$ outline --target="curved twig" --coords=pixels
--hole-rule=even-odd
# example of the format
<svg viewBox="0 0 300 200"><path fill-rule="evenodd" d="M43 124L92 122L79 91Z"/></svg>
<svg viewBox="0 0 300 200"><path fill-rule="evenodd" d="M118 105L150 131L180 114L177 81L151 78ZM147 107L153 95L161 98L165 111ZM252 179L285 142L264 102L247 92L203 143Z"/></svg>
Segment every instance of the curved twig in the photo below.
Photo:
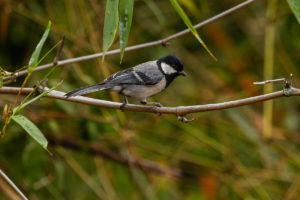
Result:
<svg viewBox="0 0 300 200"><path fill-rule="evenodd" d="M247 98L236 100L220 103L209 104L201 105L181 106L175 107L158 107L154 110L151 106L138 105L134 104L128 104L122 109L124 110L138 112L158 113L165 114L174 114L178 116L184 116L191 113L205 112L210 111L226 109L236 107L252 104L278 98L287 96L284 90L279 91ZM68 98L64 96L66 93L57 90L53 90L45 96L45 97L84 104L96 106L105 108L120 109L122 103L103 100L87 97L82 96L70 97ZM0 94L17 94L21 88L17 87L2 87L0 90ZM289 96L300 96L300 89L291 87L289 90ZM34 88L22 88L22 94L27 94L31 92ZM50 88L45 88L46 91Z"/></svg>
<svg viewBox="0 0 300 200"><path fill-rule="evenodd" d="M136 50L153 46L161 45L165 46L168 42L172 40L187 34L191 31L189 29L185 29L185 30L179 32L162 39L155 41L141 44L127 47L125 50L126 52ZM59 61L42 65L36 67L34 71L38 71L50 68L57 66L60 66L78 62L80 62L92 59L98 58L103 56L103 53L95 53L97 54L92 54L90 55L73 58ZM195 29L197 29L212 22L225 16L251 3L255 1L256 0L247 0L225 11L199 23L194 26ZM23 70L13 75L15 76L8 76L3 78L4 82L5 81L9 80L15 77L23 76L27 74L27 70ZM111 50L106 52L106 56L120 53L120 49L114 49L116 50Z"/></svg>

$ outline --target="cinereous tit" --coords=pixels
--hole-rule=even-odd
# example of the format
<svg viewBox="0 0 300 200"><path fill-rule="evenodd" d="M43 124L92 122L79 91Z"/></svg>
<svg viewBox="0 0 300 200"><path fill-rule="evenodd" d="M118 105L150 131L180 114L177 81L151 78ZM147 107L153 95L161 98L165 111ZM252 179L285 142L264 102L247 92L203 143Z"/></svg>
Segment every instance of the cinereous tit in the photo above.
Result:
<svg viewBox="0 0 300 200"><path fill-rule="evenodd" d="M177 56L173 55L169 55L154 61L150 61L137 65L137 66L120 71L113 74L107 78L102 82L98 84L77 89L66 94L64 96L69 97L86 94L101 90L106 90L118 92L119 94L123 95L124 99L123 105L120 107L123 108L128 102L127 97L131 97L139 100L143 104L151 104L159 107L163 106L157 102L147 102L145 99L156 94L162 91L169 86L169 85L177 76L181 75L185 76L187 75L183 70L183 65L181 61Z"/></svg>

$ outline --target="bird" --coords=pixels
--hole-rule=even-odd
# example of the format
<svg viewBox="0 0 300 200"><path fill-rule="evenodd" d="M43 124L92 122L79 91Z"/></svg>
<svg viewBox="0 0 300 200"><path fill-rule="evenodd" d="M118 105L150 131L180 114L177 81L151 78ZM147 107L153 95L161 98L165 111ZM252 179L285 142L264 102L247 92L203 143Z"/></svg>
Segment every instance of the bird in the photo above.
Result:
<svg viewBox="0 0 300 200"><path fill-rule="evenodd" d="M159 102L149 102L145 99L161 92L168 87L173 80L180 75L187 76L183 69L183 64L180 58L174 55L169 55L156 60L150 61L136 65L136 66L122 70L113 74L108 77L102 82L98 84L77 89L73 91L66 93L65 95L67 98L75 96L82 95L102 90L115 91L122 95L124 99L120 109L123 109L128 103L127 97L131 97L139 100L141 104L154 105L152 106L163 107Z"/></svg>

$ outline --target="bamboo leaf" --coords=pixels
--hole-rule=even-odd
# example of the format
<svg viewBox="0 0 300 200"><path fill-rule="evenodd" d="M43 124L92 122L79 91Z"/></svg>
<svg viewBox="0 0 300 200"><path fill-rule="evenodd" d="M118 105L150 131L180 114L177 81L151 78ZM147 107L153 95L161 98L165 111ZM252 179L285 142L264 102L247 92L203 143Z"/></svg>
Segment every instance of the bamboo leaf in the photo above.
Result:
<svg viewBox="0 0 300 200"><path fill-rule="evenodd" d="M119 31L120 39L120 50L121 48L120 56L120 61L121 63L124 54L126 45L128 40L129 35L132 22L133 10L134 4L134 0L121 0L120 3L119 9L120 9Z"/></svg>
<svg viewBox="0 0 300 200"><path fill-rule="evenodd" d="M296 18L299 24L300 24L300 1L298 0L287 0L288 3Z"/></svg>
<svg viewBox="0 0 300 200"><path fill-rule="evenodd" d="M44 149L48 151L47 147L48 143L47 139L44 136L37 126L29 120L29 119L22 115L16 115L12 116L12 119L22 127L29 135L41 145Z"/></svg>
<svg viewBox="0 0 300 200"><path fill-rule="evenodd" d="M0 71L0 88L2 88L3 84L3 75L1 69Z"/></svg>
<svg viewBox="0 0 300 200"><path fill-rule="evenodd" d="M144 0L146 4L153 13L161 25L164 25L166 21L166 19L163 14L161 10L163 9L159 7L156 2L153 1L155 0Z"/></svg>
<svg viewBox="0 0 300 200"><path fill-rule="evenodd" d="M103 55L102 59L104 60L105 54L108 49L109 49L113 42L117 31L118 25L118 0L107 0L105 13L105 17L103 33Z"/></svg>
<svg viewBox="0 0 300 200"><path fill-rule="evenodd" d="M51 25L51 21L49 21L46 29L41 39L37 45L29 61L28 68L28 73L31 74L33 70L34 70L37 65L40 54L40 53L45 42L47 38L50 31Z"/></svg>
<svg viewBox="0 0 300 200"><path fill-rule="evenodd" d="M217 59L211 52L203 41L200 37L196 30L193 26L191 22L177 1L178 0L170 0L170 1L172 5L180 16L181 18L189 29L190 29L191 32L196 38L205 49L210 55L213 59L217 61Z"/></svg>
<svg viewBox="0 0 300 200"><path fill-rule="evenodd" d="M195 1L193 0L178 0L179 4L183 6L182 7L187 9L191 14L195 16L199 16L199 8L197 6Z"/></svg>

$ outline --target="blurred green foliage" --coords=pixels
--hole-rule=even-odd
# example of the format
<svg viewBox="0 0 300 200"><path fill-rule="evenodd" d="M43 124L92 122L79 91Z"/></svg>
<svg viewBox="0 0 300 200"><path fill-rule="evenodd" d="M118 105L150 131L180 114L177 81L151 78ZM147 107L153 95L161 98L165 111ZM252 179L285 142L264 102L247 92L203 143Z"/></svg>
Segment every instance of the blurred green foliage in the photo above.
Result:
<svg viewBox="0 0 300 200"><path fill-rule="evenodd" d="M296 97L278 99L274 101L272 128L272 138L267 140L262 137L262 103L233 109L195 114L188 116L197 118L194 122L186 124L177 121L176 116L129 112L123 112L45 98L26 107L23 114L36 124L50 142L49 150L53 153L52 157L37 144L16 123L11 123L4 138L0 142L0 167L30 199L228 199L296 199L300 197L299 187L300 155L299 116L300 100ZM215 103L262 94L262 87L253 85L252 81L261 81L263 76L265 27L269 23L274 23L276 30L275 45L274 78L286 77L292 72L295 77L294 86L299 88L300 64L300 27L286 1L277 1L277 10L274 22L266 20L266 1L255 1L254 3L198 30L203 39L218 59L216 63L190 34L172 41L167 47L157 46L126 53L120 66L119 55L106 56L104 63L99 59L59 67L50 75L48 83L50 88L64 78L64 83L57 89L67 91L101 81L108 75L119 70L150 60L159 58L168 54L175 54L181 58L190 77L177 79L167 90L152 98L166 106L172 106ZM45 30L48 20L52 21L51 32L40 55L42 55L58 42L65 33L66 38L62 59L71 58L101 51L105 9L105 1L96 0L82 1L63 0L59 1L30 1L6 0L0 2L0 65L4 70L13 71L27 64L36 44ZM185 25L168 1L150 0L136 0L132 24L127 46L156 40L185 29ZM181 4L192 22L199 22L239 3L235 0L224 1L218 0L211 1L181 0ZM122 157L133 158L143 163L147 161L172 170L180 170L181 177L177 178L164 174L155 173L145 167L138 168L132 167L130 163L115 161L110 157L93 153L93 148ZM89 95L96 98L119 101L117 95L105 91ZM33 73L27 85L32 86L46 75L48 70ZM15 96L9 95L0 95L1 113L5 104L12 104ZM7 185L0 181L0 199L9 199L9 195L2 191ZM42 63L52 62L56 52L52 52ZM20 86L24 78L18 78L17 82L10 85ZM274 84L274 90L282 89L282 84ZM61 141L77 143L77 148ZM111 49L119 48L119 44L115 42ZM131 99L131 103L139 103Z"/></svg>

